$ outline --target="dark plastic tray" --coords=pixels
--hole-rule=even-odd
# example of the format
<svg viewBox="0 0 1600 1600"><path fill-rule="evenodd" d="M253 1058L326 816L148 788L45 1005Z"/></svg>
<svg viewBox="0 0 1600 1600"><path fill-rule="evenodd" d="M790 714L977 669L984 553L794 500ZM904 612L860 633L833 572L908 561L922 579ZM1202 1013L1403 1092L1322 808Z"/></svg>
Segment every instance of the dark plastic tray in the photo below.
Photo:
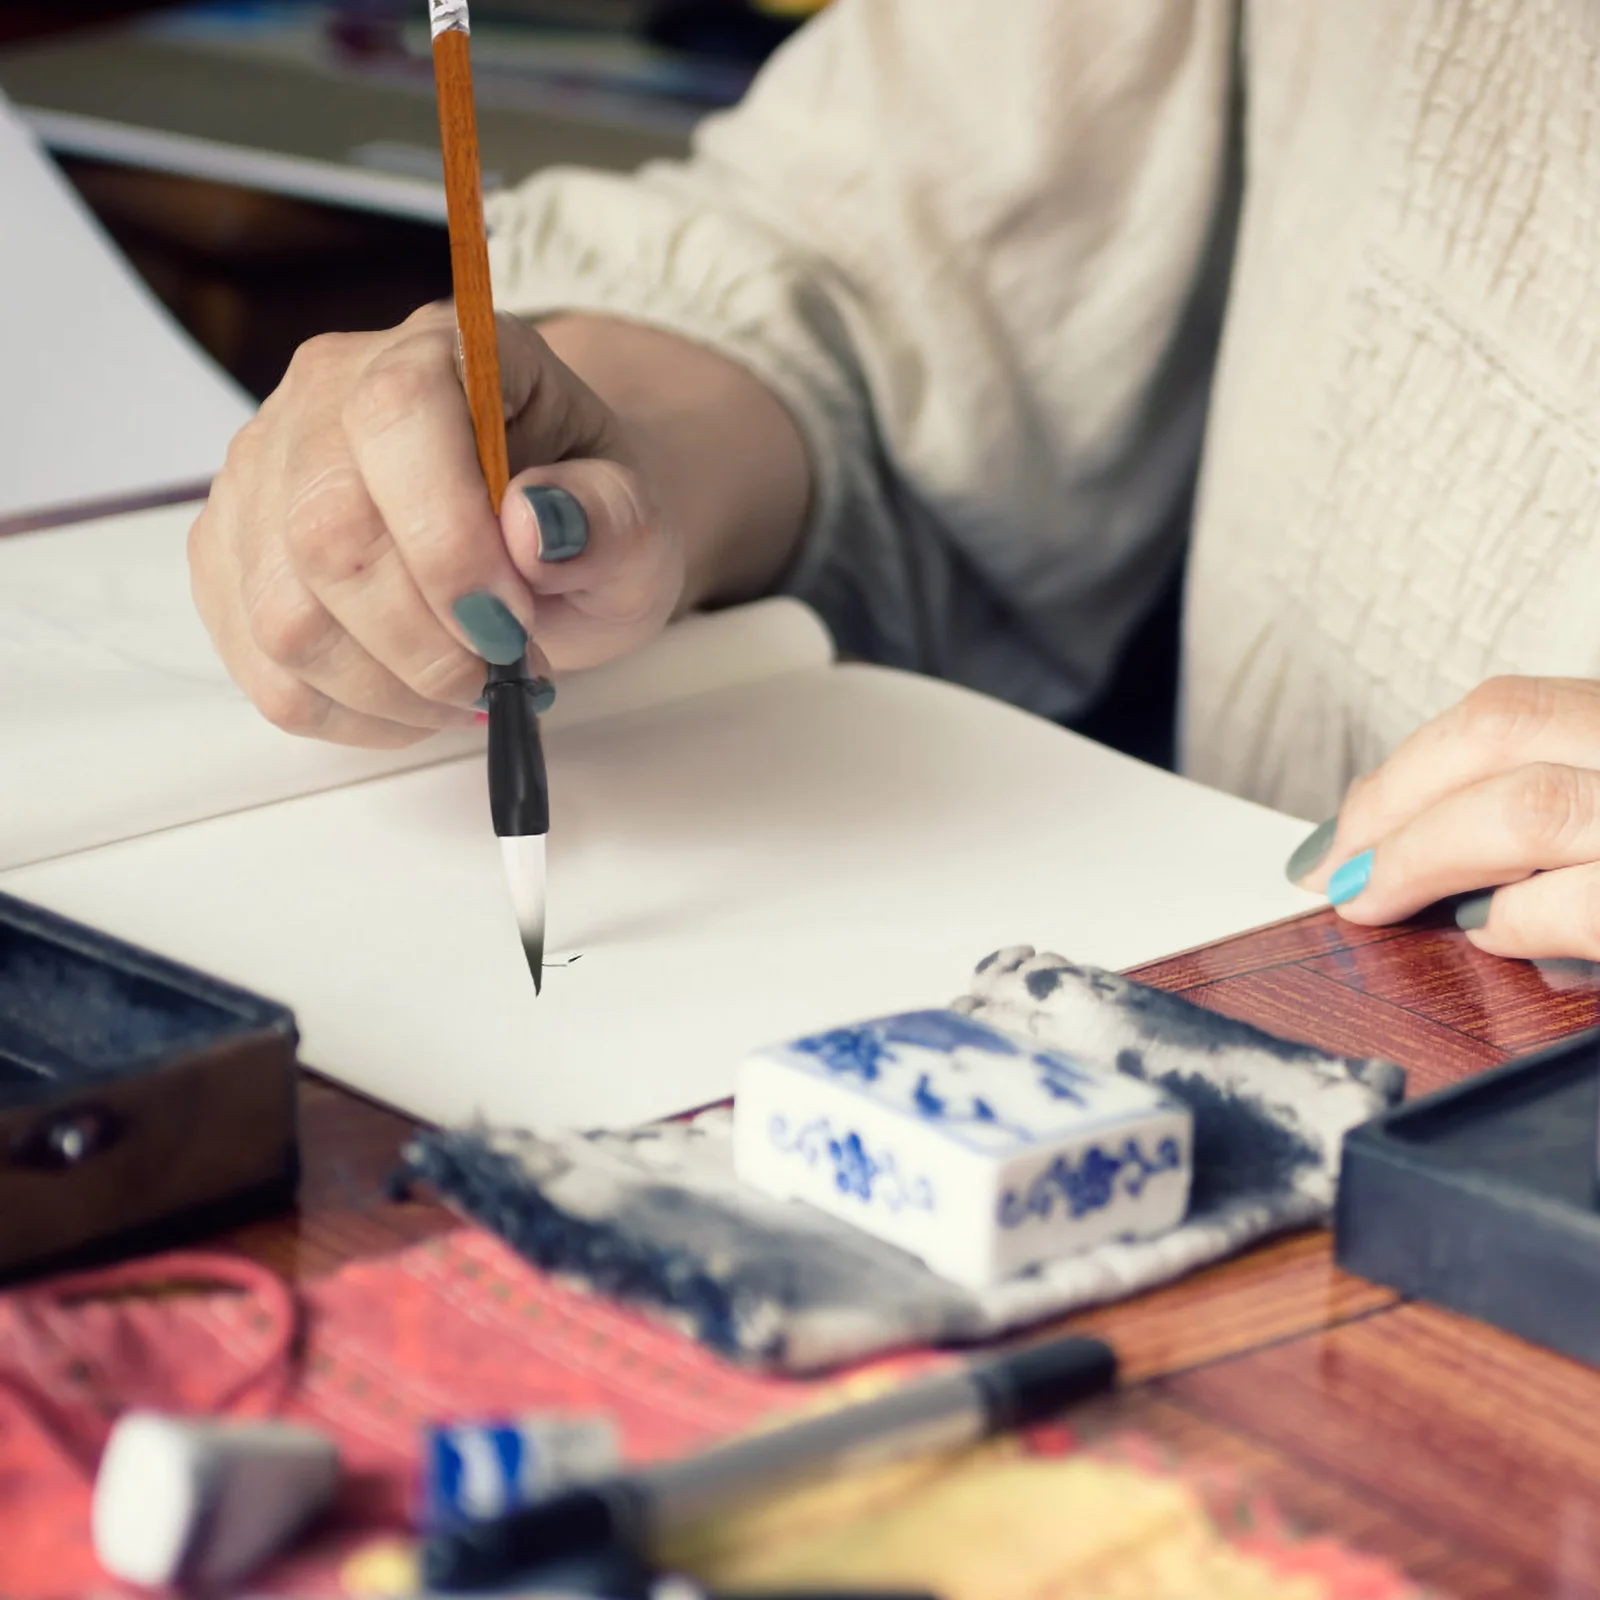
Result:
<svg viewBox="0 0 1600 1600"><path fill-rule="evenodd" d="M1600 1133L1600 1029L1400 1107L1350 1132L1345 1141L1336 1219L1336 1257L1341 1267L1407 1294L1458 1311L1585 1362L1600 1365L1600 1205L1597 1201L1597 1137Z"/></svg>
<svg viewBox="0 0 1600 1600"><path fill-rule="evenodd" d="M296 1026L285 1007L7 895L0 894L0 1277L119 1248L170 1242L185 1231L217 1227L292 1200L298 1175Z"/></svg>

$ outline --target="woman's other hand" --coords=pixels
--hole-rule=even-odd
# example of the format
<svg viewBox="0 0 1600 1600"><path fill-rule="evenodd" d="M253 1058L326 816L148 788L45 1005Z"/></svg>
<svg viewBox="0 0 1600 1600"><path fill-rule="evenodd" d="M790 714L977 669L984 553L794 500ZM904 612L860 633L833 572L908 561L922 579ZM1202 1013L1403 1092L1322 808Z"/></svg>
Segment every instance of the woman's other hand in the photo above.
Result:
<svg viewBox="0 0 1600 1600"><path fill-rule="evenodd" d="M1438 901L1457 898L1455 919L1478 948L1507 957L1600 959L1600 682L1507 676L1488 681L1404 742L1380 768L1353 784L1339 812L1303 842L1288 864L1289 877L1327 895L1343 916L1362 924L1395 923Z"/></svg>

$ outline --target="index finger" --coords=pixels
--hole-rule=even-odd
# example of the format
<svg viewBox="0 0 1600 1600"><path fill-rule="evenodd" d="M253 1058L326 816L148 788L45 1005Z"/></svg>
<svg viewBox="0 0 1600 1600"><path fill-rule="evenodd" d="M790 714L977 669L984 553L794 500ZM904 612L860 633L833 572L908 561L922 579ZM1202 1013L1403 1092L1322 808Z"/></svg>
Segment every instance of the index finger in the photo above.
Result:
<svg viewBox="0 0 1600 1600"><path fill-rule="evenodd" d="M505 663L522 658L534 624L534 600L506 550L497 508L491 505L480 466L469 411L457 376L454 322L433 316L418 320L417 332L384 349L363 374L343 410L344 433L366 489L419 592L442 625L484 659Z"/></svg>

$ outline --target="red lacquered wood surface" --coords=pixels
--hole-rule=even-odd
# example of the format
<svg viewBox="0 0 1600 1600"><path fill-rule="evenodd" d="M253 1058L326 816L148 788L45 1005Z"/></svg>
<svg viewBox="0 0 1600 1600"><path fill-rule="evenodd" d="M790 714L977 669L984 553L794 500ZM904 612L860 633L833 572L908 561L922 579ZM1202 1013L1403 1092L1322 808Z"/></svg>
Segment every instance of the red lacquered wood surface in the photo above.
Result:
<svg viewBox="0 0 1600 1600"><path fill-rule="evenodd" d="M1244 1487L1266 1491L1288 1514L1400 1564L1419 1581L1467 1599L1600 1596L1600 1374L1448 1313L1412 1304L1336 1269L1325 1232L1289 1237L1164 1289L1074 1318L1072 1324L1106 1334L1120 1350L1127 1386L1088 1420L1091 1432L1135 1428L1182 1458ZM1408 1069L1413 1093L1423 1092L1600 1021L1600 983L1589 968L1508 963L1478 954L1451 926L1358 929L1322 912L1150 965L1137 976L1278 1032L1353 1053L1386 1055ZM305 1182L297 1211L229 1235L228 1242L296 1278L402 1245L453 1225L449 1214L431 1204L387 1202L382 1185L412 1124L307 1074L303 1107Z"/></svg>

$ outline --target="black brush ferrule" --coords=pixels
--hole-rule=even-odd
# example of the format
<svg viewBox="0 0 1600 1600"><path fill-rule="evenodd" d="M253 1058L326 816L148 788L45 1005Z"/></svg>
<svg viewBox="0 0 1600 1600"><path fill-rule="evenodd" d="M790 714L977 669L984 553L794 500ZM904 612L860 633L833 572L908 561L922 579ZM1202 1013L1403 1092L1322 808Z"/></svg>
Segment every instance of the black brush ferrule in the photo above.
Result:
<svg viewBox="0 0 1600 1600"><path fill-rule="evenodd" d="M488 746L487 757L490 804L494 830L498 837L522 837L547 834L549 826L548 782L536 707L547 686L530 673L525 659L509 665L488 665L484 696L488 719Z"/></svg>

